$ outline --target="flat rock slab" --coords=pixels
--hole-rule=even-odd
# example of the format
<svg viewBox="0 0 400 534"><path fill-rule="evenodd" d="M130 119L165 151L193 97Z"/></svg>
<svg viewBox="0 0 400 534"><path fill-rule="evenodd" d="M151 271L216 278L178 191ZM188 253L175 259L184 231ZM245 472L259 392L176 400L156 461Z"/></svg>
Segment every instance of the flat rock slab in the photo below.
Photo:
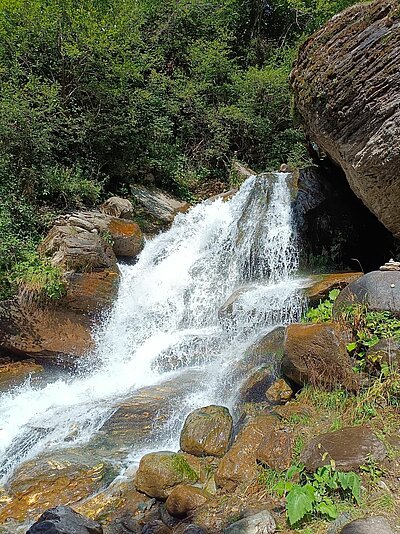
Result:
<svg viewBox="0 0 400 534"><path fill-rule="evenodd" d="M224 530L224 534L272 534L275 532L276 526L275 522L271 514L266 510L259 513L242 519L234 523L228 527Z"/></svg>
<svg viewBox="0 0 400 534"><path fill-rule="evenodd" d="M305 295L307 298L310 305L318 305L319 301L328 298L330 291L336 289L344 289L347 285L363 276L363 272L349 272L345 273L334 273L313 275L311 278L311 284L305 291Z"/></svg>
<svg viewBox="0 0 400 534"><path fill-rule="evenodd" d="M347 524L341 531L341 534L394 534L394 532L385 518L377 516L379 517L372 517L359 519Z"/></svg>
<svg viewBox="0 0 400 534"><path fill-rule="evenodd" d="M374 461L382 461L386 455L386 449L384 445L368 427L348 427L337 431L320 435L313 439L304 449L301 456L301 460L308 471L314 471L319 467L329 464L331 460L334 460L338 470L345 471L350 471L358 469L363 464L370 459Z"/></svg>

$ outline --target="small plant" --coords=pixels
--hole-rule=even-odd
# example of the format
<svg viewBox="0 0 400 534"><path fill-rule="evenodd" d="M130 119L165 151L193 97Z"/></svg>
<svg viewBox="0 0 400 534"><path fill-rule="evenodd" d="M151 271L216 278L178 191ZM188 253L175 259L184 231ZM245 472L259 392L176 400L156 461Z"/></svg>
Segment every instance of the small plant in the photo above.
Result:
<svg viewBox="0 0 400 534"><path fill-rule="evenodd" d="M115 243L114 244L114 240L110 232L108 231L104 231L100 232L100 237L111 247L113 247Z"/></svg>
<svg viewBox="0 0 400 534"><path fill-rule="evenodd" d="M11 282L18 287L25 290L38 297L44 297L53 300L59 299L66 294L66 284L62 277L61 269L52 265L49 259L40 257L37 253L32 251L27 253L23 261L17 263L10 277Z"/></svg>
<svg viewBox="0 0 400 534"><path fill-rule="evenodd" d="M306 313L303 319L303 322L319 323L323 322L327 322L331 321L332 317L332 312L334 303L340 293L340 289L334 289L329 292L328 299L323 300L325 301L320 301L319 305L315 308L310 308Z"/></svg>
<svg viewBox="0 0 400 534"><path fill-rule="evenodd" d="M365 464L364 464L360 466L360 470L369 475L370 480L372 484L376 484L382 477L385 473L384 469L380 466L377 463L373 458L368 458L368 459Z"/></svg>
<svg viewBox="0 0 400 534"><path fill-rule="evenodd" d="M333 461L331 464L317 469L315 473L310 474L305 471L304 466L293 466L286 473L284 480L280 481L274 488L278 495L286 498L286 510L287 518L291 527L298 525L304 520L315 518L335 519L338 515L338 509L335 501L349 499L360 505L361 499L361 481L359 476L353 472L344 473L336 470ZM292 482L295 477L300 478L298 483Z"/></svg>

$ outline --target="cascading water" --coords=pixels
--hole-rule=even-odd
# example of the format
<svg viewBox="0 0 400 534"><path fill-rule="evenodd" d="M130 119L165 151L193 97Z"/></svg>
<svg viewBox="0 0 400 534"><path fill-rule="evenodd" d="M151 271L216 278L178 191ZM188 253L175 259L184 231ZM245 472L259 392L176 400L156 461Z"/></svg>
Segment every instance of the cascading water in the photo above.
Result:
<svg viewBox="0 0 400 534"><path fill-rule="evenodd" d="M299 284L293 276L297 266L297 256L291 221L291 174L277 173L250 177L229 202L218 200L197 205L187 213L178 215L171 229L148 242L134 266L121 266L122 278L118 298L110 315L96 334L96 350L90 358L91 371L83 365L75 377L60 379L42 386L26 383L0 398L0 456L2 460L1 473L4 481L19 463L40 453L84 444L95 438L96 434L122 401L133 396L142 388L166 382L176 384L176 393L169 406L169 419L161 428L154 428L147 442L130 444L130 458L136 458L144 448L177 447L180 426L188 412L195 408L213 403L232 405L236 379L231 371L251 344L275 325L296 320L300 312L301 300L297 291ZM241 288L228 316L222 319L217 311L237 288ZM128 453L122 462L129 460Z"/></svg>

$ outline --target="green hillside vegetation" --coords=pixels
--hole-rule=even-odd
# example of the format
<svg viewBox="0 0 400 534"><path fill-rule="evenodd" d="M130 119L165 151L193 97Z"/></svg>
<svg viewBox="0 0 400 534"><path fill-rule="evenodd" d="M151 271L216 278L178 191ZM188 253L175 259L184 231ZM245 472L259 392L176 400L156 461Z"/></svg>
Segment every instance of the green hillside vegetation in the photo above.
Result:
<svg viewBox="0 0 400 534"><path fill-rule="evenodd" d="M14 289L16 264L31 264L36 244L57 213L95 203L110 192L128 194L130 184L153 176L156 184L186 198L191 197L200 182L215 179L228 181L232 159L236 157L258 170L273 169L283 162L301 164L305 157L303 134L293 121L288 76L299 43L331 16L354 2L350 0L248 0L78 0L0 0L0 243L0 298L7 298Z"/></svg>

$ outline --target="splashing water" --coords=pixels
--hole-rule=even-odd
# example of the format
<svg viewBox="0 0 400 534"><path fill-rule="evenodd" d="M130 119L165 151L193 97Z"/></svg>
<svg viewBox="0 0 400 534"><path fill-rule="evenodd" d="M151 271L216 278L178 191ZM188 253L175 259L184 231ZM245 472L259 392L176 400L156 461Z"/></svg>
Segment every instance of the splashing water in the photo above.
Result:
<svg viewBox="0 0 400 534"><path fill-rule="evenodd" d="M177 216L171 229L148 242L134 266L121 266L122 275L118 299L110 315L96 333L96 350L90 359L92 370L83 367L76 377L59 379L42 387L28 383L0 397L0 456L3 460L0 473L4 480L20 462L42 452L86 443L93 437L122 401L141 389L170 381L178 385L175 400L171 403L168 424L154 430L150 438L152 448L175 447L183 419L192 409L212 403L221 403L231 407L235 385L230 371L251 344L275 325L297 320L301 309L301 298L298 292L299 283L293 276L297 266L297 254L291 221L291 174L278 173L250 177L230 201L203 202L186 213ZM223 320L217 315L220 308L237 288L241 288L229 314ZM131 457L138 455L143 444L139 444L131 450Z"/></svg>

